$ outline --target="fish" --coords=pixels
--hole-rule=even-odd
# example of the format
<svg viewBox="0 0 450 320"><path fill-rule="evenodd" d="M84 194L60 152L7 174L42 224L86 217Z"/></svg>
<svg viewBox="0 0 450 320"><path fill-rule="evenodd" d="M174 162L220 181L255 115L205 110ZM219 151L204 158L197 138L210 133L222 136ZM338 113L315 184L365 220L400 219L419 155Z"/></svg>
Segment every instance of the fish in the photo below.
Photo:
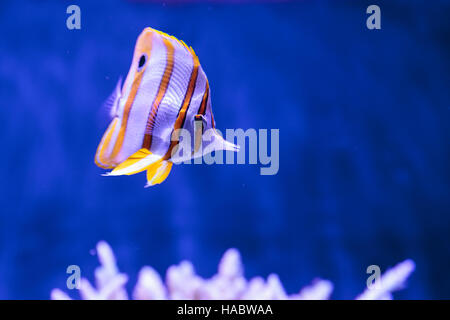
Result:
<svg viewBox="0 0 450 320"><path fill-rule="evenodd" d="M147 188L161 183L168 177L173 165L202 156L214 151L226 150L238 152L240 147L225 140L217 130L211 106L211 92L209 82L196 54L193 49L177 38L147 26L138 37L130 68L124 83L120 77L113 92L104 104L108 107L111 120L98 146L95 156L95 164L101 168L113 170L103 175L110 176L131 175L146 171L147 175Z"/></svg>

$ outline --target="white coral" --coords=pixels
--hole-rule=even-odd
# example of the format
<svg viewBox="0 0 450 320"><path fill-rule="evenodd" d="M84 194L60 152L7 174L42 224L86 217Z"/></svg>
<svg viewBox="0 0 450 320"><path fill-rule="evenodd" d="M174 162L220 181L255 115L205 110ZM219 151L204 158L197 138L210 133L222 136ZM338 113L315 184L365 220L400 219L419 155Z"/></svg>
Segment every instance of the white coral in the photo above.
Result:
<svg viewBox="0 0 450 320"><path fill-rule="evenodd" d="M394 268L388 270L380 279L377 285L371 288L367 288L362 294L357 297L358 300L391 300L392 298L391 292L402 289L406 280L415 269L415 263L411 260L406 260L401 263L397 264Z"/></svg>
<svg viewBox="0 0 450 320"><path fill-rule="evenodd" d="M214 299L233 300L244 299L268 300L289 299L314 300L329 299L333 290L333 285L330 281L317 279L298 293L290 295L286 294L278 276L274 274L269 275L266 281L261 277L256 277L249 280L245 280L240 254L236 249L228 249L219 263L218 273L209 279L204 279L197 275L192 264L186 260L177 265L171 266L167 271L165 284L154 268L146 266L140 270L138 280L132 293L132 298L137 300L180 299L188 299L209 300ZM101 266L95 270L95 289L86 278L81 278L79 290L81 298L97 300L103 299L120 300L129 298L125 288L128 277L119 272L114 255L110 247L106 242L102 241L97 244L97 253ZM378 286L364 291L357 299L392 299L392 292L401 289L407 279L415 267L413 261L406 260L386 272L381 278ZM51 293L51 298L57 300L71 299L68 295L59 289L54 289Z"/></svg>

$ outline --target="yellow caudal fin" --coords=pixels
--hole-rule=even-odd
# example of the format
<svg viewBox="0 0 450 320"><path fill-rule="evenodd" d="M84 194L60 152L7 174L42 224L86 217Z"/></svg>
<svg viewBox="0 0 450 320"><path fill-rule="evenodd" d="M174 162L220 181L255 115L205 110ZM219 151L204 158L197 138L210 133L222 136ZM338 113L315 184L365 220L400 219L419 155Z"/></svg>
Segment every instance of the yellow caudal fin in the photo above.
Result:
<svg viewBox="0 0 450 320"><path fill-rule="evenodd" d="M172 167L172 162L163 160L155 163L151 165L147 168L147 183L146 187L149 187L161 183L166 179L170 172Z"/></svg>
<svg viewBox="0 0 450 320"><path fill-rule="evenodd" d="M108 176L128 175L132 175L146 170L150 166L157 163L161 162L161 156L156 155L152 154L149 150L143 148L138 151L132 155L126 160L120 164L111 172L106 174Z"/></svg>

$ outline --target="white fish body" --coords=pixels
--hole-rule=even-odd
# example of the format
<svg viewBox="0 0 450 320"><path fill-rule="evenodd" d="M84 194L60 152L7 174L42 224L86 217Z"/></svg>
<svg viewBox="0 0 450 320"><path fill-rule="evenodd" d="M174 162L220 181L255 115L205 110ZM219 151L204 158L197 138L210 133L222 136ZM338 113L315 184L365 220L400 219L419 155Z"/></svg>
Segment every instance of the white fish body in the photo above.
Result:
<svg viewBox="0 0 450 320"><path fill-rule="evenodd" d="M147 186L158 184L164 181L170 172L173 162L178 163L214 150L227 150L238 151L239 147L223 139L215 130L215 121L212 113L209 83L194 51L180 40L151 28L146 28L138 37L131 66L122 89L120 80L109 101L112 120L100 143L95 156L96 165L106 169L115 169L106 175L129 175L147 170ZM190 133L191 141L180 138L180 129ZM203 139L204 135L209 135L208 139Z"/></svg>

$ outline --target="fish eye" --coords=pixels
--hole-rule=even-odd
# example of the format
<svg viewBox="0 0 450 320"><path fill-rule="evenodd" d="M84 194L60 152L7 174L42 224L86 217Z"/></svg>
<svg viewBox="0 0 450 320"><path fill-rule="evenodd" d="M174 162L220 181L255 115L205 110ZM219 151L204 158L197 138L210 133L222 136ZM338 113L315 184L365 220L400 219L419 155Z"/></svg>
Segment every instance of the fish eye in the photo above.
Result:
<svg viewBox="0 0 450 320"><path fill-rule="evenodd" d="M138 71L140 71L143 67L145 64L147 60L147 56L148 55L144 54L140 57L138 65Z"/></svg>

